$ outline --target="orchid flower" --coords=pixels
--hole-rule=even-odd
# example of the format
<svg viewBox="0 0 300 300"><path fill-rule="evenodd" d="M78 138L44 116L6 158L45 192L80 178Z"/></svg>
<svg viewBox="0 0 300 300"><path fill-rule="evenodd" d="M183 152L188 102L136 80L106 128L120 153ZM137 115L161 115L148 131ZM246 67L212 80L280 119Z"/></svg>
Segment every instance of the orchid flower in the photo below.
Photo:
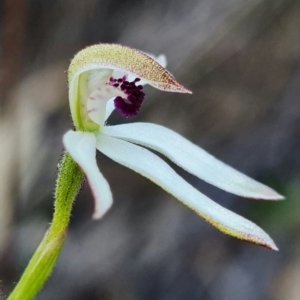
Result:
<svg viewBox="0 0 300 300"><path fill-rule="evenodd" d="M183 169L203 180L223 190L241 196L254 199L277 200L284 198L270 188L246 176L220 161L205 151L171 130L161 126L149 123L135 123L113 126L106 125L106 121L115 107L125 117L135 116L138 112L144 99L143 84L148 84L160 90L169 92L192 93L178 82L166 69L164 56L160 56L157 60L149 55L127 47L111 44L100 44L86 48L78 53L72 61L68 72L70 109L76 130L67 132L62 139L66 149L85 174L89 183L95 199L95 211L93 217L97 219L102 217L112 205L113 199L109 185L97 166L96 159L96 149L116 162L129 168L154 182L213 225L226 234L276 250L276 246L267 233L253 223L219 205L200 192L188 183L180 176L163 160L147 149L156 151L164 155Z"/></svg>

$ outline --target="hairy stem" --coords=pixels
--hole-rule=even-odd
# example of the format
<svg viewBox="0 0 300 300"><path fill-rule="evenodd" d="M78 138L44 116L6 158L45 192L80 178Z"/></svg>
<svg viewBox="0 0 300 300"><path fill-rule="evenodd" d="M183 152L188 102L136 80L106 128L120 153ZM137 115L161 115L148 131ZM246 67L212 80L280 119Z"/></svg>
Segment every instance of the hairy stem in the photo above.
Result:
<svg viewBox="0 0 300 300"><path fill-rule="evenodd" d="M42 287L50 275L54 267L61 250L66 237L69 222L73 203L75 198L78 193L84 178L84 174L68 153L64 153L59 170L55 193L55 201L53 219L49 229L32 257L21 278L10 295L7 300L29 300L33 299Z"/></svg>

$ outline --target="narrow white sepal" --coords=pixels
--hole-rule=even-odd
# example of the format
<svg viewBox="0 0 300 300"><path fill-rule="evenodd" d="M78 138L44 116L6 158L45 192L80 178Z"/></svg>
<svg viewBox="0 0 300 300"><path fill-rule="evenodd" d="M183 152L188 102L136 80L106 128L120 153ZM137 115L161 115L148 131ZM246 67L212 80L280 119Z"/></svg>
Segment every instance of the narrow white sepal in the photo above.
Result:
<svg viewBox="0 0 300 300"><path fill-rule="evenodd" d="M159 152L165 155L172 161L190 173L205 181L226 191L237 195L256 199L275 200L279 200L285 198L272 189L256 181L227 165L214 157L202 149L175 132L162 126L149 123L134 123L107 127L102 132L108 135L126 140L137 144L142 145Z"/></svg>
<svg viewBox="0 0 300 300"><path fill-rule="evenodd" d="M261 229L255 224L217 204L194 188L184 180L165 162L157 156L146 149L122 140L102 134L97 135L97 149L113 160L133 170L149 179L160 186L179 200L195 211L201 216L213 225L222 231L233 236L265 246L274 250L278 249L270 237Z"/></svg>
<svg viewBox="0 0 300 300"><path fill-rule="evenodd" d="M63 143L66 149L79 166L80 166L87 177L89 183L94 196L95 202L95 207L93 217L94 219L98 219L102 217L108 210L111 207L113 199L112 198L112 194L108 183L100 171L97 165L96 158L96 139L94 134L86 132L75 131L68 131L63 137Z"/></svg>

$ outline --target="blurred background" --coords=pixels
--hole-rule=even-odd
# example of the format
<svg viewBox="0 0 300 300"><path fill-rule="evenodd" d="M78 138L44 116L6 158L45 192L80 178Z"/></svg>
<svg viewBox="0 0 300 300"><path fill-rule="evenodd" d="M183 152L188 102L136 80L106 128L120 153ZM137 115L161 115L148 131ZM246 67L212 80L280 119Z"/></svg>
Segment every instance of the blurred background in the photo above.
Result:
<svg viewBox="0 0 300 300"><path fill-rule="evenodd" d="M108 300L263 300L300 300L300 198L300 135L300 0L125 0L121 1L105 0L1 0L0 5L0 92L0 298L5 299L16 283L51 221L54 183L62 150L62 134L72 127L68 104L66 73L70 59L83 47L100 42L119 43L157 55L164 53L168 60L168 68L178 80L193 91L193 95L169 94L146 87L146 100L139 115L134 119L127 120L114 113L108 123L113 124L136 121L146 121L164 125L182 134L225 162L275 189L287 197L286 201L269 203L242 199L217 189L174 167L188 181L217 202L255 222L270 234L281 251L275 252L223 235L154 184L99 154L99 165L111 185L114 196L114 206L102 220L92 222L93 200L87 183L76 201L66 243L53 274L37 298L41 300L95 299Z"/></svg>

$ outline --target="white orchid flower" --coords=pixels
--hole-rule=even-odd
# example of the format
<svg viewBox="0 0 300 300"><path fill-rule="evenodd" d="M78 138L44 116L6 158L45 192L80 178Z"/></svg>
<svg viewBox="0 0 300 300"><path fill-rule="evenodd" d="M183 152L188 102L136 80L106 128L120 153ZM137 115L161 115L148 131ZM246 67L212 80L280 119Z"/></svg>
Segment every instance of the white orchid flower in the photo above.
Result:
<svg viewBox="0 0 300 300"><path fill-rule="evenodd" d="M134 49L118 45L108 44L101 44L86 48L78 53L72 61L69 70L69 98L72 117L77 131L69 131L63 136L64 147L83 170L91 187L95 200L95 206L94 219L101 218L112 205L113 199L109 185L97 166L96 159L96 149L113 160L133 170L154 182L197 213L207 221L226 234L276 250L276 246L267 233L253 223L217 204L194 188L181 177L163 160L147 149L158 151L184 169L197 177L230 193L249 198L270 200L283 199L283 197L270 188L246 176L225 164L171 130L158 125L147 123L136 123L113 126L106 126L106 120L115 107L125 117L136 115L144 99L143 86L139 84L140 80L160 90L172 92L187 93L192 93L176 81L172 75L165 69L165 58L161 55L159 63L149 56Z"/></svg>

